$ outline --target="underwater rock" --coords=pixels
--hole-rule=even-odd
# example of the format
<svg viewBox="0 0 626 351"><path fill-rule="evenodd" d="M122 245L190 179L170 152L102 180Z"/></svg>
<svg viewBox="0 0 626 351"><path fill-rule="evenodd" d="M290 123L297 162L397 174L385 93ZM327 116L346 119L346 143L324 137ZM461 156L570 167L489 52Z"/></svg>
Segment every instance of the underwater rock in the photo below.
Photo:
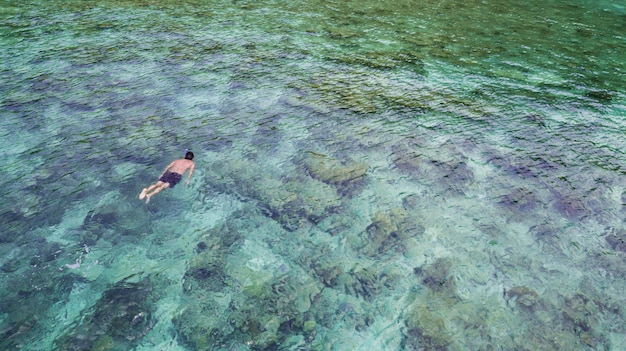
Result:
<svg viewBox="0 0 626 351"><path fill-rule="evenodd" d="M122 281L105 291L96 304L85 313L85 317L75 322L71 329L55 341L56 346L60 349L69 351L92 350L98 345L113 346L106 350L130 350L137 346L154 325L153 313L155 308L152 304L151 299L152 286L147 278L141 282L137 283Z"/></svg>
<svg viewBox="0 0 626 351"><path fill-rule="evenodd" d="M91 246L96 244L97 241L103 238L115 244L120 240L135 242L141 238L149 226L150 220L150 213L138 206L135 206L129 203L119 204L119 195L111 193L107 204L99 206L88 212L83 221L83 224L77 233L79 237L77 239L81 245Z"/></svg>
<svg viewBox="0 0 626 351"><path fill-rule="evenodd" d="M539 295L533 290L524 286L516 286L506 291L505 296L507 299L507 303L511 300L515 301L518 307L529 310L534 310L539 301Z"/></svg>
<svg viewBox="0 0 626 351"><path fill-rule="evenodd" d="M571 220L576 219L581 219L588 212L585 205L584 201L574 196L566 195L555 193L555 201L553 207L562 215L566 218Z"/></svg>
<svg viewBox="0 0 626 351"><path fill-rule="evenodd" d="M419 145L415 145L415 147L408 145L397 145L392 148L393 152L393 163L399 170L411 173L414 172L419 171L422 163L423 154L417 150L419 150Z"/></svg>
<svg viewBox="0 0 626 351"><path fill-rule="evenodd" d="M312 302L315 298L320 292L320 288L318 286L318 282L309 281L301 285L296 297L295 302L295 308L297 312L302 313L309 312Z"/></svg>
<svg viewBox="0 0 626 351"><path fill-rule="evenodd" d="M548 244L543 248L547 249L549 248L558 252L562 251L561 245L562 237L564 233L559 229L557 224L546 222L530 227L529 232L538 242L542 242L544 244Z"/></svg>
<svg viewBox="0 0 626 351"><path fill-rule="evenodd" d="M189 261L189 267L185 273L184 280L185 282L184 289L190 292L194 290L209 291L220 291L225 287L227 276L224 270L226 257L232 250L234 245L244 238L231 223L228 222L220 226L212 228L202 235L201 241L196 247L196 254Z"/></svg>
<svg viewBox="0 0 626 351"><path fill-rule="evenodd" d="M474 179L473 172L466 163L467 159L454 145L444 144L433 151L431 146L424 151L425 147L416 143L400 144L393 146L393 162L396 167L403 172L408 174L413 178L421 181L434 182L447 189L457 192L462 192L462 188L472 183Z"/></svg>
<svg viewBox="0 0 626 351"><path fill-rule="evenodd" d="M608 91L602 90L593 90L589 91L585 94L586 96L597 100L604 103L608 103L612 101L613 97L614 94Z"/></svg>
<svg viewBox="0 0 626 351"><path fill-rule="evenodd" d="M218 264L205 264L207 265L193 267L186 271L184 278L186 283L184 289L189 291L201 289L208 291L219 291L225 287L225 275L222 267Z"/></svg>
<svg viewBox="0 0 626 351"><path fill-rule="evenodd" d="M345 292L356 297L359 297L369 301L373 300L381 291L384 285L381 283L378 270L374 267L355 267L348 272L338 276L338 285L344 287Z"/></svg>
<svg viewBox="0 0 626 351"><path fill-rule="evenodd" d="M258 200L258 209L265 215L277 221L288 231L294 231L309 222L317 223L342 204L341 196L337 194L337 190L330 185L307 176L300 176L282 179L278 170L248 159L235 159L228 162L216 163L215 167L219 172L218 177L213 176L210 181L220 187L226 192L253 199ZM215 181L220 177L221 181Z"/></svg>
<svg viewBox="0 0 626 351"><path fill-rule="evenodd" d="M419 302L410 308L407 318L406 324L408 329L406 335L406 343L415 349L443 351L448 349L447 346L453 342L453 332L449 329L446 317L442 311L453 306L449 306L444 303L441 307L441 301L437 299L429 299L430 301Z"/></svg>
<svg viewBox="0 0 626 351"><path fill-rule="evenodd" d="M480 302L473 300L451 300L434 293L430 290L417 291L413 303L405 309L403 315L405 319L404 344L403 350L539 350L572 349L577 348L559 348L551 347L544 345L551 343L542 338L546 324L554 327L551 320L536 321L535 315L518 314L512 314L510 310L502 307L502 297L498 294L485 295L478 298ZM531 339L539 336L539 343L535 344ZM519 326L523 322L524 328L512 327L511 325ZM522 315L524 320L518 319ZM551 340L554 336L545 339ZM553 330L558 328L547 328Z"/></svg>
<svg viewBox="0 0 626 351"><path fill-rule="evenodd" d="M540 178L544 176L548 176L552 177L554 173L558 172L563 167L558 163L553 161L542 156L534 156L530 158L519 156L503 156L499 153L494 151L493 154L488 156L488 162L503 171L511 175L527 179Z"/></svg>
<svg viewBox="0 0 626 351"><path fill-rule="evenodd" d="M456 285L455 277L451 273L452 263L453 262L446 258L439 258L434 263L421 268L415 268L414 273L422 278L422 282L430 289L434 292L438 293L442 297L446 298L452 301L459 300Z"/></svg>
<svg viewBox="0 0 626 351"><path fill-rule="evenodd" d="M607 340L596 328L601 321L606 317L601 309L603 306L602 302L595 301L591 298L582 293L577 293L570 297L563 296L564 303L559 306L564 320L564 324L569 325L570 327L579 338L580 342L595 349L606 349Z"/></svg>
<svg viewBox="0 0 626 351"><path fill-rule="evenodd" d="M402 51L376 51L354 52L334 56L334 59L338 61L347 63L352 66L359 65L374 69L383 70L401 67L408 69L419 75L425 75L426 71L424 66L423 59L425 55L415 51L406 50Z"/></svg>
<svg viewBox="0 0 626 351"><path fill-rule="evenodd" d="M213 311L215 307L210 304L197 304L192 307L200 310L193 311L188 309L174 319L174 324L181 335L183 341L196 350L212 350L226 344L235 344L248 345L254 350L264 350L280 344L287 336L279 331L278 316L269 314L253 307L254 302L250 302L250 308L240 309L235 307L223 312L228 316L214 314L214 318L206 318L206 311Z"/></svg>
<svg viewBox="0 0 626 351"><path fill-rule="evenodd" d="M104 235L111 232L119 218L118 214L114 212L102 212L90 211L85 218L84 218L80 233L80 244L89 247L95 245L98 240Z"/></svg>
<svg viewBox="0 0 626 351"><path fill-rule="evenodd" d="M511 193L504 195L499 198L498 204L508 209L515 214L527 211L536 207L538 200L534 193L530 189L520 188L515 188Z"/></svg>
<svg viewBox="0 0 626 351"><path fill-rule="evenodd" d="M310 263L310 266L313 270L319 281L320 281L327 287L331 287L335 286L337 278L340 274L344 273L343 268L339 265L339 261L337 258L326 255L319 255L314 261Z"/></svg>
<svg viewBox="0 0 626 351"><path fill-rule="evenodd" d="M292 221L296 219L301 220L308 220L317 223L327 216L335 208L341 206L341 200L334 189L324 183L312 180L303 181L291 180L284 184L286 190L297 197L294 200L284 203L279 207L274 207L275 218L280 218L284 217L288 218ZM290 222L281 219L280 221L286 229L293 230L293 226L284 226Z"/></svg>
<svg viewBox="0 0 626 351"><path fill-rule="evenodd" d="M183 310L172 318L172 322L177 332L180 343L185 345L194 350L213 350L219 345L225 344L230 337L232 343L237 339L241 340L241 345L252 340L245 333L252 329L255 334L259 332L260 326L254 320L243 325L234 323L237 322L232 318L225 315L231 313L226 308L215 301L210 294L203 294L202 291L194 291L192 295L188 290L185 305ZM241 331L237 335L232 333L237 330Z"/></svg>
<svg viewBox="0 0 626 351"><path fill-rule="evenodd" d="M342 70L332 70L326 72L320 73L313 76L306 80L301 80L297 82L293 83L296 89L306 92L312 92L309 94L303 95L296 101L292 100L291 105L298 104L303 107L307 107L316 112L326 114L331 109L345 109L355 113L368 114L378 111L380 102L380 97L381 90L371 84L371 76L365 73L361 70L350 70L346 72ZM339 60L346 59L351 59L350 55L339 55L333 59Z"/></svg>
<svg viewBox="0 0 626 351"><path fill-rule="evenodd" d="M84 279L61 272L54 267L36 267L30 266L24 273L12 275L6 275L5 287L11 287L0 291L0 298L2 302L0 309L0 350L13 350L22 349L27 341L35 339L50 327L41 321L47 320L50 307L62 301L66 301L74 283ZM23 261L28 261L28 257L24 257Z"/></svg>
<svg viewBox="0 0 626 351"><path fill-rule="evenodd" d="M440 258L431 265L427 265L424 269L420 269L414 270L414 274L415 273L423 277L422 282L430 288L434 290L440 290L442 286L449 283L449 271L452 265L452 262L444 258Z"/></svg>
<svg viewBox="0 0 626 351"><path fill-rule="evenodd" d="M332 27L327 29L328 35L330 38L337 39L345 39L357 37L363 34L358 30L348 28L344 27Z"/></svg>
<svg viewBox="0 0 626 351"><path fill-rule="evenodd" d="M23 338L29 338L36 330L38 319L37 315L33 315L21 316L18 321L13 318L6 321L1 325L2 329L0 329L0 346L4 350L21 349L23 345Z"/></svg>
<svg viewBox="0 0 626 351"><path fill-rule="evenodd" d="M3 223L2 230L0 230L0 243L9 243L14 241L22 236L28 229L31 224L29 220L21 214L17 212L13 211L7 211L0 214L0 222Z"/></svg>
<svg viewBox="0 0 626 351"><path fill-rule="evenodd" d="M244 237L235 223L231 222L227 222L222 225L214 227L203 233L199 240L201 240L197 245L196 252L200 253L206 250L217 251L221 254L233 249L233 245L240 243L244 240ZM235 213L234 216L243 215L239 213Z"/></svg>
<svg viewBox="0 0 626 351"><path fill-rule="evenodd" d="M349 185L363 180L366 174L368 167L366 164L358 162L349 161L343 162L329 157L323 154L314 152L307 152L304 162L305 166L313 178L318 179L325 183L337 186L349 186Z"/></svg>
<svg viewBox="0 0 626 351"><path fill-rule="evenodd" d="M420 204L423 200L418 194L411 194L402 198L402 204L404 209L407 210L414 210L418 208Z"/></svg>
<svg viewBox="0 0 626 351"><path fill-rule="evenodd" d="M370 255L376 255L380 253L385 253L394 248L398 251L404 251L404 241L409 238L422 235L425 231L424 227L417 223L417 219L409 216L407 211L402 208L396 208L386 212L377 212L374 216L373 222L366 229L368 239L367 244L363 251Z"/></svg>
<svg viewBox="0 0 626 351"><path fill-rule="evenodd" d="M595 349L601 345L600 349L606 349L606 340L594 330L595 319L601 314L594 302L579 293L570 298L564 297L563 303L554 305L542 300L534 290L523 286L517 286L505 292L505 299L515 299L517 307L523 310L537 313L527 316L529 322L538 326L545 325L545 319L550 318L554 324L561 327L543 331L540 335L530 329L526 334L531 337L544 344L549 340L550 349L579 349L583 343Z"/></svg>
<svg viewBox="0 0 626 351"><path fill-rule="evenodd" d="M546 126L545 121L545 117L538 114L529 114L523 117L523 118L530 122L537 125L537 126L544 127Z"/></svg>
<svg viewBox="0 0 626 351"><path fill-rule="evenodd" d="M315 328L316 327L316 323L315 320L309 320L305 322L303 326L303 332L308 333L312 332Z"/></svg>
<svg viewBox="0 0 626 351"><path fill-rule="evenodd" d="M591 328L592 319L596 317L599 311L593 302L582 294L578 293L570 298L564 297L564 303L562 307L564 317L572 323L578 331L589 332Z"/></svg>
<svg viewBox="0 0 626 351"><path fill-rule="evenodd" d="M607 242L614 250L624 252L626 253L626 229L609 228L609 234L604 238Z"/></svg>
<svg viewBox="0 0 626 351"><path fill-rule="evenodd" d="M304 323L310 322L308 327L312 327L312 321L315 321L315 329L306 335L309 339L314 336L323 339L328 336L327 331L334 330L339 327L345 330L353 330L356 332L362 332L367 330L374 322L374 317L366 310L371 310L372 304L357 296L353 295L347 295L339 289L327 288L322 290L315 300L315 308L311 309L309 313L305 314L302 328L304 329Z"/></svg>
<svg viewBox="0 0 626 351"><path fill-rule="evenodd" d="M447 346L452 342L452 336L445 330L445 323L443 319L428 319L424 321L427 323L424 328L410 328L407 333L408 344L412 346L416 350L421 350L444 351L448 350Z"/></svg>
<svg viewBox="0 0 626 351"><path fill-rule="evenodd" d="M11 273L17 271L21 266L21 262L20 260L16 258L11 258L13 259L8 259L0 268L1 271L7 273Z"/></svg>
<svg viewBox="0 0 626 351"><path fill-rule="evenodd" d="M272 125L267 125L271 123L267 123L259 127L258 132L253 140L252 139L251 145L260 150L275 150L281 146L280 141L283 137L282 133L279 131L278 126ZM258 123L265 123L262 121Z"/></svg>
<svg viewBox="0 0 626 351"><path fill-rule="evenodd" d="M195 248L196 253L200 253L208 249L208 245L205 242L201 241L196 246L196 250Z"/></svg>
<svg viewBox="0 0 626 351"><path fill-rule="evenodd" d="M438 161L432 161L432 165L436 167L442 174L441 179L447 186L447 190L450 190L457 194L463 194L462 188L472 183L474 179L474 175L468 166L465 161L456 161L449 163Z"/></svg>
<svg viewBox="0 0 626 351"><path fill-rule="evenodd" d="M241 344L255 350L274 349L295 334L307 334L302 331L314 299L320 292L320 283L299 272L284 269L279 265L258 258L257 247L237 246L243 253L230 254L219 246L222 241L212 239L216 235L205 235L202 239L210 249L202 250L192 262L184 280L184 292L187 297L187 302L183 310L173 321L183 341L192 348L198 350L208 350L217 349L226 344L230 345ZM224 276L219 278L219 282L211 283L213 271L206 268L222 271ZM224 257L219 263L216 256L223 255L215 250L224 252ZM249 255L247 259L242 259L240 254ZM206 281L202 281L205 272L208 276ZM234 255L237 260L226 260ZM213 317L206 318L207 313Z"/></svg>
<svg viewBox="0 0 626 351"><path fill-rule="evenodd" d="M107 228L111 228L118 220L118 215L114 212L98 212L90 211L83 221L83 225L87 227L94 226L102 226Z"/></svg>

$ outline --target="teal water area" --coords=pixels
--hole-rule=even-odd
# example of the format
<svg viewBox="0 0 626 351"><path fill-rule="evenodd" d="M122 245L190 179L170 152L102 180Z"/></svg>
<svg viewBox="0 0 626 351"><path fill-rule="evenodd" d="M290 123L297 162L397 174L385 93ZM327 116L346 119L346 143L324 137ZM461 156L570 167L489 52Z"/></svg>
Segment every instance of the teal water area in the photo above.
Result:
<svg viewBox="0 0 626 351"><path fill-rule="evenodd" d="M382 1L14 1L0 0L0 164L2 175L0 210L0 350L626 350L626 96L625 92L626 8L621 1L552 0L516 2L490 0ZM187 148L195 152L196 170L190 184L165 190L146 204L138 199L141 189L156 181L161 170Z"/></svg>

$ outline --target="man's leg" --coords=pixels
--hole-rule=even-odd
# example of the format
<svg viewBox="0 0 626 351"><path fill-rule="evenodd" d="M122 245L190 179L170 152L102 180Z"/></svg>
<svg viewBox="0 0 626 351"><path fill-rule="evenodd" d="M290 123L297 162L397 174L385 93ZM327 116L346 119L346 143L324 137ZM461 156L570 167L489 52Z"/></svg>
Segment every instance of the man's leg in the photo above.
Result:
<svg viewBox="0 0 626 351"><path fill-rule="evenodd" d="M146 197L147 193L148 193L157 187L161 186L163 184L167 184L160 181L155 182L157 183L151 185L147 188L144 188L140 194L139 197L140 200L142 200Z"/></svg>
<svg viewBox="0 0 626 351"><path fill-rule="evenodd" d="M158 182L161 184L156 183L159 185L150 193L147 193L146 196L146 204L150 202L150 198L158 193L164 189L168 188L169 187L169 183L162 182Z"/></svg>
<svg viewBox="0 0 626 351"><path fill-rule="evenodd" d="M147 188L143 188L139 196L139 199L142 200L145 198L147 193L153 189L156 185L155 183Z"/></svg>

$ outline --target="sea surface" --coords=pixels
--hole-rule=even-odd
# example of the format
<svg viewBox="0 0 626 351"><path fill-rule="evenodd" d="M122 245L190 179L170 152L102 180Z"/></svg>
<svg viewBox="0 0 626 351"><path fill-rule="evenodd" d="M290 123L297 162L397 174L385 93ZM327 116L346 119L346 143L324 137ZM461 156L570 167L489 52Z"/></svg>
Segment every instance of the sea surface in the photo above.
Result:
<svg viewBox="0 0 626 351"><path fill-rule="evenodd" d="M626 341L626 4L616 0L352 0L338 1L66 0L0 0L0 350L173 350L332 350L625 350ZM163 190L147 204L137 197L172 160L183 157L186 148L194 152L196 165L190 184Z"/></svg>

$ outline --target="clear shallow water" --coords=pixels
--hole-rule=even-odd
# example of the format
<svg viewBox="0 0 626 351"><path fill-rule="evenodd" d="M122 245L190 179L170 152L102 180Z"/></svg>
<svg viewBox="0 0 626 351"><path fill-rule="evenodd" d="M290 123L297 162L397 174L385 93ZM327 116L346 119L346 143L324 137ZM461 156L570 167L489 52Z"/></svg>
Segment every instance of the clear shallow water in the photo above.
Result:
<svg viewBox="0 0 626 351"><path fill-rule="evenodd" d="M0 341L3 349L44 350L266 350L464 350L557 349L620 350L626 346L624 325L626 183L624 77L624 6L614 1L546 1L516 5L493 1L305 2L30 2L18 5L5 1L0 8L0 86L3 188L0 214ZM147 207L135 197L173 158L180 157L186 147L194 150L198 167L190 188L180 186L156 196Z"/></svg>

